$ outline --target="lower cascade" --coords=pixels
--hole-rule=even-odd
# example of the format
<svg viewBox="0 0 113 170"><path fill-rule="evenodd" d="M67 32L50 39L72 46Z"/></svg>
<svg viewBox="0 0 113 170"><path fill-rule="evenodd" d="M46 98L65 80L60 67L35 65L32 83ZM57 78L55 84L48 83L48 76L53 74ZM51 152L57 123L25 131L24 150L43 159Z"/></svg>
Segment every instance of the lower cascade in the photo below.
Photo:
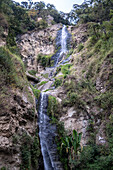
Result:
<svg viewBox="0 0 113 170"><path fill-rule="evenodd" d="M57 147L55 143L56 130L56 126L51 124L50 122L50 118L47 115L48 98L48 95L45 93L41 93L41 96L39 110L39 134L41 147L42 155L43 155L44 167L45 170L63 170L61 162L60 163L59 158L57 154Z"/></svg>

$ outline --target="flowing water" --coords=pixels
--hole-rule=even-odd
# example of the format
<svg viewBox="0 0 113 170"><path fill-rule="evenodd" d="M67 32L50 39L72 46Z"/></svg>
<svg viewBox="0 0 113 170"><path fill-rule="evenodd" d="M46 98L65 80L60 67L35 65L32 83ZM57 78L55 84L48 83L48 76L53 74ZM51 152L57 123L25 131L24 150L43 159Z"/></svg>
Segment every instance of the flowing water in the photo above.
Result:
<svg viewBox="0 0 113 170"><path fill-rule="evenodd" d="M39 112L39 134L41 147L41 151L43 156L44 166L45 170L62 170L62 165L59 160L59 158L57 154L57 147L55 143L56 130L56 126L51 124L50 122L50 118L47 115L47 111L48 97L46 93L41 93L40 105Z"/></svg>
<svg viewBox="0 0 113 170"><path fill-rule="evenodd" d="M51 124L49 116L47 114L48 99L48 95L46 93L42 92L40 98L39 115L39 134L41 147L41 151L43 156L44 166L45 170L63 170L61 162L60 163L59 158L57 152L57 147L55 143L56 130L56 126ZM62 30L61 31L60 37L60 41L58 41L61 47L59 51L55 54L54 60L55 62L53 70L54 73L54 68L56 68L59 62L60 59L61 61L62 55L64 55L67 51L67 41L68 33L66 27L67 26L63 26ZM52 74L51 75L52 77Z"/></svg>
<svg viewBox="0 0 113 170"><path fill-rule="evenodd" d="M52 77L56 67L57 67L59 63L62 59L65 54L66 56L67 50L67 39L69 38L69 34L65 25L64 25L62 29L62 30L59 31L57 36L56 43L57 49L58 49L56 53L54 53L56 54L52 56L52 58L54 61L54 65L53 69L50 74L49 77Z"/></svg>
<svg viewBox="0 0 113 170"><path fill-rule="evenodd" d="M61 58L63 57L61 56L67 52L67 42L66 42L68 34L67 33L66 26L64 25L62 29L61 40L60 39L61 43L61 50L59 56L57 58L57 62L56 60L55 67L56 67L58 63L60 58Z"/></svg>

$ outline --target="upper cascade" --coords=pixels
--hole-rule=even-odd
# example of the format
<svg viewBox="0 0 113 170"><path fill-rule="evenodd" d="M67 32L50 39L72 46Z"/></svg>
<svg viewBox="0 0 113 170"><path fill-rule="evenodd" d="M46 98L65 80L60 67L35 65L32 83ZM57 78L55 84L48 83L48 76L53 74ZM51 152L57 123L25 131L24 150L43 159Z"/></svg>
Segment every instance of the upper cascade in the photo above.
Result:
<svg viewBox="0 0 113 170"><path fill-rule="evenodd" d="M67 52L67 40L66 42L67 38L67 34L66 27L65 24L62 29L61 43L61 54L59 55L63 55L62 54Z"/></svg>
<svg viewBox="0 0 113 170"><path fill-rule="evenodd" d="M57 34L56 41L56 50L57 52L53 55L51 59L54 61L54 68L56 68L59 62L63 59L65 53L66 54L68 50L67 48L68 44L68 40L70 40L70 35L68 31L66 26L65 25L62 27L63 28L59 30Z"/></svg>

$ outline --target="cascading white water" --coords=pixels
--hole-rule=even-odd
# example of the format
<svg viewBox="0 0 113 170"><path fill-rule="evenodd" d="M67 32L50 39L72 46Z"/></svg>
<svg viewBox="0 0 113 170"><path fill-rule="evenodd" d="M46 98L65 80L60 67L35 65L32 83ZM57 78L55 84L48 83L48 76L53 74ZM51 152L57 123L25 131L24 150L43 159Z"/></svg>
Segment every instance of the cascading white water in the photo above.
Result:
<svg viewBox="0 0 113 170"><path fill-rule="evenodd" d="M51 125L50 123L50 119L47 115L47 113L48 97L46 93L41 93L40 107L39 110L39 133L41 148L42 153L43 157L44 165L45 170L62 170L62 166L57 155L57 148L54 141L56 134L56 127L55 125Z"/></svg>
<svg viewBox="0 0 113 170"><path fill-rule="evenodd" d="M65 45L67 45L66 41L67 37L66 26L64 25L62 29L61 43L61 54L60 54L61 56L64 52L65 54L67 50L67 46Z"/></svg>
<svg viewBox="0 0 113 170"><path fill-rule="evenodd" d="M41 93L40 105L39 110L39 133L41 148L42 153L43 157L44 165L45 170L63 170L62 165L57 154L57 147L55 143L56 130L56 126L51 124L49 116L47 116L47 115L48 97L46 93ZM49 76L50 77L51 77L55 69L58 65L59 61L61 61L64 54L66 54L67 50L67 43L68 33L66 29L66 26L64 25L59 35L61 36L59 41L57 42L59 43L61 47L54 56L54 58L55 64L53 69Z"/></svg>
<svg viewBox="0 0 113 170"><path fill-rule="evenodd" d="M60 38L61 44L61 48L60 55L59 53L56 61L55 66L56 67L58 63L60 58L62 58L62 55L66 53L67 51L67 40L66 42L68 34L66 30L66 26L64 25L62 29L61 36L61 40Z"/></svg>

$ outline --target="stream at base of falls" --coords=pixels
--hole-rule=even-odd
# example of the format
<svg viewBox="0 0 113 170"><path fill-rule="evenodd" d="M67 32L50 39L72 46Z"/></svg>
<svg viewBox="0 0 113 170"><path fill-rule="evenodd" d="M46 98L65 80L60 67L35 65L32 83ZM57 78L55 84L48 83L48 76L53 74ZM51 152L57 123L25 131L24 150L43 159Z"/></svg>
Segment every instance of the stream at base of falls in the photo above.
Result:
<svg viewBox="0 0 113 170"><path fill-rule="evenodd" d="M42 154L44 163L44 169L47 170L63 170L62 164L61 163L59 159L59 157L57 151L57 146L55 143L56 130L56 126L50 123L50 119L48 115L47 114L48 100L48 96L46 93L42 92L40 96L40 102L38 114L39 119L38 121L39 129L39 133L41 149ZM57 66L58 65L60 60L61 60L63 54L66 54L67 50L67 44L68 32L66 28L66 26L62 26L64 27L62 28L59 40L59 42L56 42L60 44L61 48L53 57L54 61L54 66L50 76L51 77L53 76L54 70Z"/></svg>

